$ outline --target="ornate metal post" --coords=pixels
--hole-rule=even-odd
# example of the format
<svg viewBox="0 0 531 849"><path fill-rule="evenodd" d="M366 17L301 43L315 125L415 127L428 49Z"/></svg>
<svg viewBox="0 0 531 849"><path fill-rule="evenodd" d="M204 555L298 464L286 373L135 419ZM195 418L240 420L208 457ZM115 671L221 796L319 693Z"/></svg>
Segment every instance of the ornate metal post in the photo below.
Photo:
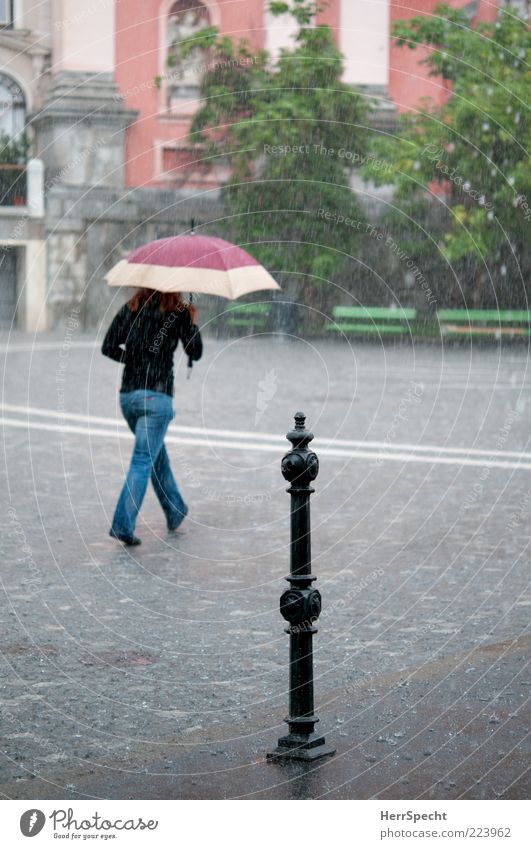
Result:
<svg viewBox="0 0 531 849"><path fill-rule="evenodd" d="M280 601L280 613L290 623L286 631L290 636L289 715L286 720L290 732L278 740L278 747L266 756L268 760L293 759L311 761L327 755L334 754L335 750L325 744L325 738L315 733L314 726L319 721L314 712L313 667L312 639L317 630L313 625L321 613L321 597L319 591L311 586L316 579L311 573L310 495L315 491L310 484L317 478L319 467L318 456L307 447L314 435L305 428L305 415L300 412L295 414L295 428L287 434L287 438L292 444L292 448L282 459L281 469L284 477L291 484L287 491L291 496L291 521L290 574L286 579L291 585L282 595Z"/></svg>

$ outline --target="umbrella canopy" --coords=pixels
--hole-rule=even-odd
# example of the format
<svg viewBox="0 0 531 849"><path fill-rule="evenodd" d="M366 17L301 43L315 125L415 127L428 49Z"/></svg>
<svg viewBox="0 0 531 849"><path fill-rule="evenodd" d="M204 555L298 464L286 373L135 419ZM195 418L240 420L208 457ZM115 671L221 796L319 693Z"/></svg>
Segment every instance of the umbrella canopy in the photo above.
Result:
<svg viewBox="0 0 531 849"><path fill-rule="evenodd" d="M263 266L243 249L220 238L191 233L157 240L136 249L124 260L117 263L105 277L109 285L148 288L163 292L184 292L208 294L234 299L249 293L262 290L279 290L279 286Z"/></svg>

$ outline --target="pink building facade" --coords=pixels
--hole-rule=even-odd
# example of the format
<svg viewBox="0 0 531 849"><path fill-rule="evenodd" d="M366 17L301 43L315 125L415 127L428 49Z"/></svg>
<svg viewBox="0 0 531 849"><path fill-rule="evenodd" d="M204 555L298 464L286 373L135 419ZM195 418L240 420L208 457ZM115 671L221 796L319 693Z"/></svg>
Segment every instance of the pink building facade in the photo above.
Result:
<svg viewBox="0 0 531 849"><path fill-rule="evenodd" d="M214 25L235 39L246 38L253 49L266 48L274 55L280 47L290 43L293 32L291 21L273 17L267 12L268 0L246 0L242 2L220 2L205 0L115 0L114 76L126 108L138 112L138 118L126 131L125 180L127 186L151 186L186 185L190 187L212 184L221 179L198 164L200 156L187 139L191 118L199 104L198 78L206 63L197 55L184 68L168 67L167 60L172 45L204 25ZM444 81L429 77L425 66L419 64L426 52L397 47L389 35L394 20L432 12L439 0L333 0L319 19L331 27L345 60L345 81L392 102L397 112L414 109L426 95L439 104L448 96ZM466 7L472 20L495 18L497 4L486 0L467 1L451 0L452 5Z"/></svg>

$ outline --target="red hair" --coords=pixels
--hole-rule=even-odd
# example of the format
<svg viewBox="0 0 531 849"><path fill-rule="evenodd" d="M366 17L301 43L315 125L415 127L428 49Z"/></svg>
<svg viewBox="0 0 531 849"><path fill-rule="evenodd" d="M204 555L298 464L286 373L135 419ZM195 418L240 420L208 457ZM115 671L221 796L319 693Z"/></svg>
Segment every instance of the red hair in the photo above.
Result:
<svg viewBox="0 0 531 849"><path fill-rule="evenodd" d="M133 312L137 312L148 303L152 306L158 306L161 313L174 312L180 312L187 308L190 312L193 320L195 319L195 307L190 304L184 304L181 294L177 292L161 292L147 288L139 288L130 299L128 302L129 309Z"/></svg>

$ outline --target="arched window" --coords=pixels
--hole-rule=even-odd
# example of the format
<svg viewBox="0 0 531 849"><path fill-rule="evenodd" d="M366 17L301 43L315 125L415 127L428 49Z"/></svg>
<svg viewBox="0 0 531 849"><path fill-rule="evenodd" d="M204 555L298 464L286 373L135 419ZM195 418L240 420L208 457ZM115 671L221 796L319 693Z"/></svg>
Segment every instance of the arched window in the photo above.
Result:
<svg viewBox="0 0 531 849"><path fill-rule="evenodd" d="M24 129L26 120L26 107L24 95L20 87L13 78L4 73L0 73L0 132L6 133L9 137L14 138L18 136Z"/></svg>
<svg viewBox="0 0 531 849"><path fill-rule="evenodd" d="M210 25L210 16L207 6L197 0L177 0L170 8L168 15L166 32L167 38L166 44L171 66L168 70L168 90L169 100L194 98L198 96L206 59L205 51L199 48L192 51L185 57L179 57L179 43L195 34L204 28Z"/></svg>
<svg viewBox="0 0 531 849"><path fill-rule="evenodd" d="M0 29L5 28L9 28L13 26L14 14L14 4L13 0L0 0Z"/></svg>

